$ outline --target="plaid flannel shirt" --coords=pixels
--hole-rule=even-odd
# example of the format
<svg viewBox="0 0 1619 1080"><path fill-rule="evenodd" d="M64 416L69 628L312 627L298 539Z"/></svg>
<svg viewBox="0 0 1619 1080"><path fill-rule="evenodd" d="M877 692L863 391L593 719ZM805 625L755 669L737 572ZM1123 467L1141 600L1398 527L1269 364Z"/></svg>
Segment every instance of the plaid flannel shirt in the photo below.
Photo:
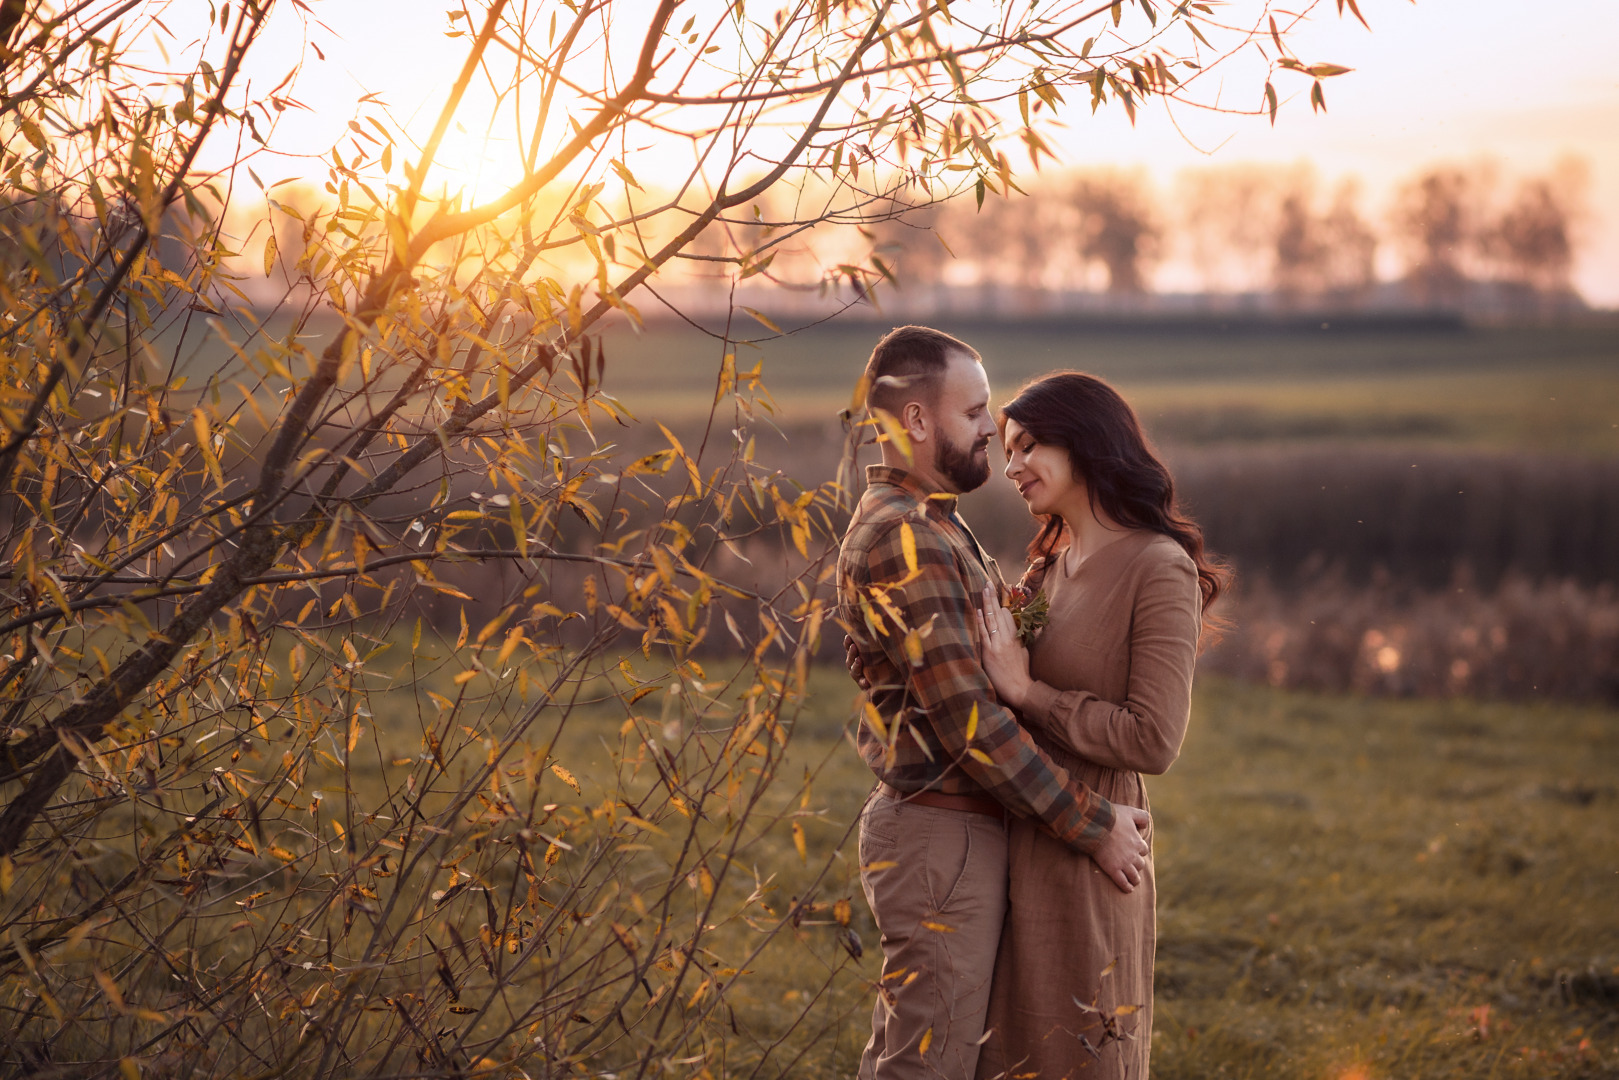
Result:
<svg viewBox="0 0 1619 1080"><path fill-rule="evenodd" d="M986 585L1004 586L1000 576L955 511L956 497L927 490L918 479L901 469L878 465L867 467L868 484L845 535L838 560L841 620L855 641L873 692L857 737L860 751L878 777L901 792L931 791L992 797L1016 814L1037 819L1073 849L1087 854L1100 844L1115 819L1112 805L1053 762L1020 726L1014 714L998 702L977 655L974 614Z"/></svg>

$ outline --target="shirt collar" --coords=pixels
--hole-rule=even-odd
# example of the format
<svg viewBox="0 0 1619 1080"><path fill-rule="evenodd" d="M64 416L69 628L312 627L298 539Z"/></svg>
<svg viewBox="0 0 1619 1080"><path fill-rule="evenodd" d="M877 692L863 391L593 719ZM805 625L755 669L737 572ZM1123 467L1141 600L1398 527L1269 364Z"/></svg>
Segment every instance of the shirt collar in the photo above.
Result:
<svg viewBox="0 0 1619 1080"><path fill-rule="evenodd" d="M868 485L887 484L901 488L925 505L933 507L943 515L954 514L959 498L954 494L941 491L917 475L899 467L880 464L871 464L866 467L866 477Z"/></svg>

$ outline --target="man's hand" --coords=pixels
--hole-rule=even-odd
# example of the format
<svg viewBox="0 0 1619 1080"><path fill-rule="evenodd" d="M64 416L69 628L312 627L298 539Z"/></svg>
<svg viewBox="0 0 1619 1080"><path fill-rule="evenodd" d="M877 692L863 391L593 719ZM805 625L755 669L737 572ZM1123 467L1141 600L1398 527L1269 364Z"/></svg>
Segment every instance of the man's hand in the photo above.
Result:
<svg viewBox="0 0 1619 1080"><path fill-rule="evenodd" d="M871 691L871 685L865 674L863 661L853 638L845 634L844 642L846 649L846 665L852 678L863 691Z"/></svg>
<svg viewBox="0 0 1619 1080"><path fill-rule="evenodd" d="M1107 838L1090 856L1122 892L1130 894L1140 882L1144 874L1149 848L1145 838L1151 822L1150 814L1144 810L1114 803L1115 819Z"/></svg>

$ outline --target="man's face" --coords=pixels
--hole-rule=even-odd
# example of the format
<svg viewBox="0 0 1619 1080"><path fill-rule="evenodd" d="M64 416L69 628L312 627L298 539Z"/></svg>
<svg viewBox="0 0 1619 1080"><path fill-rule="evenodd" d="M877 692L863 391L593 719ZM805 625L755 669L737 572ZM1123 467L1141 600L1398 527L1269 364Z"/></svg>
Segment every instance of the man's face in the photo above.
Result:
<svg viewBox="0 0 1619 1080"><path fill-rule="evenodd" d="M991 472L987 447L997 431L989 408L990 389L983 366L966 353L952 352L948 366L940 382L937 398L930 411L936 435L933 439L933 469L947 490L959 493L975 490L989 478Z"/></svg>

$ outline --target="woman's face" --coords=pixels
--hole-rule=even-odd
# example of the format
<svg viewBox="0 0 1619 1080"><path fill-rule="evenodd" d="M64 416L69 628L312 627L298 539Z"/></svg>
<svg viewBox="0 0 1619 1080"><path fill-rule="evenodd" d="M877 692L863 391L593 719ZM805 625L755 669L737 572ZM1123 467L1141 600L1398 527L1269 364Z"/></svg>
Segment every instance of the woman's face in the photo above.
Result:
<svg viewBox="0 0 1619 1080"><path fill-rule="evenodd" d="M1038 443L1018 422L1009 418L1004 426L1004 448L1008 458L1004 474L1014 482L1032 514L1041 515L1060 513L1060 508L1077 500L1082 504L1087 500L1083 481L1074 476L1068 453L1062 448Z"/></svg>

